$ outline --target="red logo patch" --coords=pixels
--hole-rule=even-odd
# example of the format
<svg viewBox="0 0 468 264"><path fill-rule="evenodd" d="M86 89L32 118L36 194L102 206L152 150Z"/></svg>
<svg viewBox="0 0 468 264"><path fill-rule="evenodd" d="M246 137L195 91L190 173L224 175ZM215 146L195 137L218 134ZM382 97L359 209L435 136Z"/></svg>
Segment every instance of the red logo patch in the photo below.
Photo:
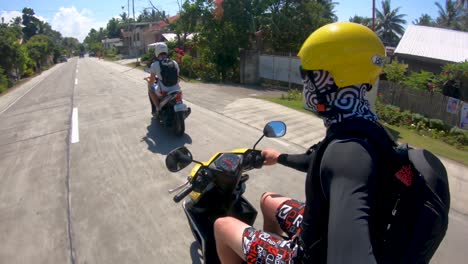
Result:
<svg viewBox="0 0 468 264"><path fill-rule="evenodd" d="M414 175L414 174L410 165L404 165L406 166L402 166L401 168L395 175L401 182L407 186L411 186L413 181Z"/></svg>

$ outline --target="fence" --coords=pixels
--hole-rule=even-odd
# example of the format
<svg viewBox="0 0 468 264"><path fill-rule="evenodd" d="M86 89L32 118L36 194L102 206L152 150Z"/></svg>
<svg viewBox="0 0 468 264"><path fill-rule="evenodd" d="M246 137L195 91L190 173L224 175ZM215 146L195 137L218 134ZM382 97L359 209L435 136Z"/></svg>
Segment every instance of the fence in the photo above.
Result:
<svg viewBox="0 0 468 264"><path fill-rule="evenodd" d="M289 84L293 83L298 84L302 84L302 82L299 71L300 61L297 57L290 54L287 56L270 55L262 54L259 57L259 77L265 79L285 82Z"/></svg>
<svg viewBox="0 0 468 264"><path fill-rule="evenodd" d="M379 97L384 103L394 105L399 107L403 110L408 110L412 112L421 114L430 118L442 120L445 124L452 126L460 126L461 111L457 111L455 115L447 111L447 105L450 97L445 96L439 93L433 93L428 91L424 91L412 88L403 87L387 81L381 81L379 86L378 93ZM458 108L461 109L461 103ZM462 103L466 105L466 102Z"/></svg>
<svg viewBox="0 0 468 264"><path fill-rule="evenodd" d="M442 120L446 124L452 126L460 126L461 110L454 114L447 112L447 105L449 98L438 93L433 93L415 89L401 87L386 81L381 81L375 86L379 89L372 89L368 95L372 105L378 92L381 99L385 103L397 106L404 110L407 110L424 115L430 118ZM257 51L251 51L245 50L241 52L241 82L247 84L252 84L261 82L261 80L270 80L283 82L288 84L290 88L292 83L302 85L299 69L300 63L300 59L292 54L261 54Z"/></svg>

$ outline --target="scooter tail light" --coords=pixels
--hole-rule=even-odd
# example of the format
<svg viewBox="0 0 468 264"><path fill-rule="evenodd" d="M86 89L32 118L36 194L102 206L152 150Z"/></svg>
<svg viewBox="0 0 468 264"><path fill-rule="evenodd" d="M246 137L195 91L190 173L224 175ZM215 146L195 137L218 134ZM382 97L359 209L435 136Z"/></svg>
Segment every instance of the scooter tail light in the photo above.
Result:
<svg viewBox="0 0 468 264"><path fill-rule="evenodd" d="M182 102L182 92L178 92L176 95L176 101L178 102Z"/></svg>

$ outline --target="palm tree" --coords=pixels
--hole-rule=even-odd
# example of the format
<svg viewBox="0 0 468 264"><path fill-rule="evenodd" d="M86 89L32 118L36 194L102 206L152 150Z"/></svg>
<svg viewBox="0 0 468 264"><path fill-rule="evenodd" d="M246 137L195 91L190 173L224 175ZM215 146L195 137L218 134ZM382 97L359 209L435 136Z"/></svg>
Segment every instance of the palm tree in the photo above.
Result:
<svg viewBox="0 0 468 264"><path fill-rule="evenodd" d="M406 24L406 20L403 18L407 15L403 14L399 14L400 7L395 9L391 9L391 0L382 0L382 10L376 10L377 19L376 32L382 40L385 45L396 46L404 32L404 28L403 25Z"/></svg>
<svg viewBox="0 0 468 264"><path fill-rule="evenodd" d="M369 28L373 27L372 26L372 18L364 17L356 15L354 17L350 17L349 20L349 22L353 22L356 23L361 24Z"/></svg>
<svg viewBox="0 0 468 264"><path fill-rule="evenodd" d="M437 2L434 4L438 7L439 11L439 16L436 20L437 24L442 27L454 29L460 29L460 22L459 24L462 14L462 9L458 9L457 6L458 6L456 2L451 0L446 0L445 4L445 8L442 7L440 3Z"/></svg>
<svg viewBox="0 0 468 264"><path fill-rule="evenodd" d="M420 18L413 21L413 24L416 25L430 26L434 26L434 22L431 16L427 14L422 14Z"/></svg>
<svg viewBox="0 0 468 264"><path fill-rule="evenodd" d="M466 0L457 0L456 3L457 1L457 6L459 9L468 8L468 1Z"/></svg>

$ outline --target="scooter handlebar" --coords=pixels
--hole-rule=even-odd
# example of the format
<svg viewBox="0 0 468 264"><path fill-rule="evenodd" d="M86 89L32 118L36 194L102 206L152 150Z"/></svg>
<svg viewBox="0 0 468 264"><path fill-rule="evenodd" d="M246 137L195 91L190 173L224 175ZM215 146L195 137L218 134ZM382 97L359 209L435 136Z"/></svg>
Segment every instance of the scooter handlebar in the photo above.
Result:
<svg viewBox="0 0 468 264"><path fill-rule="evenodd" d="M174 196L173 201L177 203L179 202L184 198L191 192L193 191L193 186L191 183L190 185L186 187L180 192L176 195Z"/></svg>

